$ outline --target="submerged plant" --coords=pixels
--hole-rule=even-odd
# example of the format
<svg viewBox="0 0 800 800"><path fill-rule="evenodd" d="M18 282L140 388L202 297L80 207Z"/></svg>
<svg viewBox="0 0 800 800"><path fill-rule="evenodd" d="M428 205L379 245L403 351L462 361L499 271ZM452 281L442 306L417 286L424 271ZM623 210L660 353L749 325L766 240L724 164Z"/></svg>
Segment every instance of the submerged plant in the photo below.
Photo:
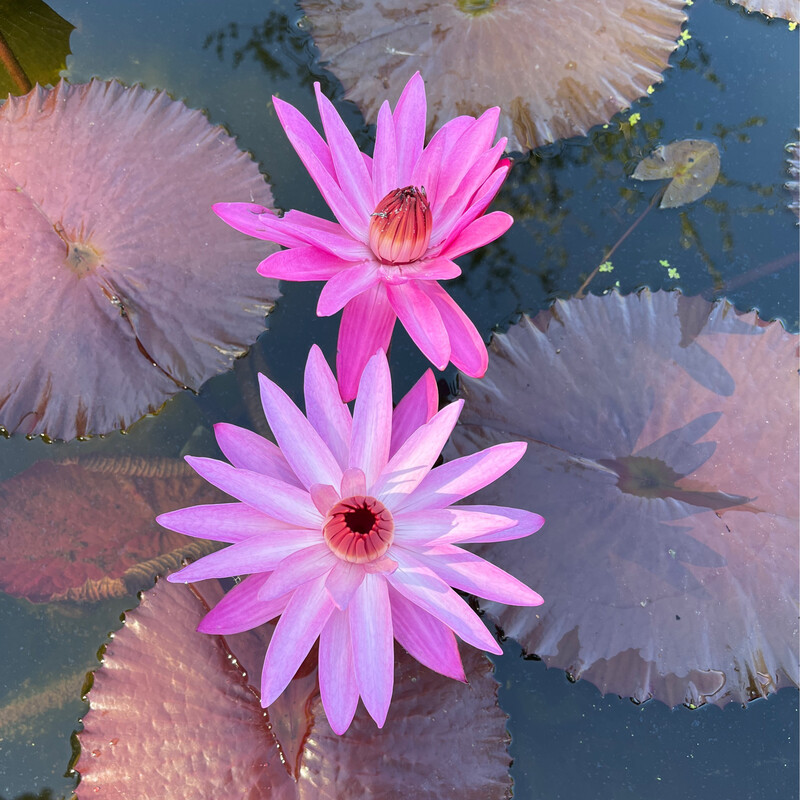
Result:
<svg viewBox="0 0 800 800"><path fill-rule="evenodd" d="M268 256L257 268L263 276L288 280L326 280L316 309L319 316L329 316L343 309L337 360L340 393L345 402L354 398L363 366L379 347L387 351L397 317L422 352L440 370L450 361L467 375L480 378L488 367L486 346L474 325L437 281L458 277L462 271L452 260L501 236L514 221L505 212L484 213L505 179L511 162L501 159L507 140L503 138L493 145L500 109L490 108L477 119L463 115L448 121L425 147L426 101L424 84L418 72L408 81L393 112L385 101L378 116L374 156L363 155L331 103L314 84L327 143L294 107L274 97L275 110L291 142L338 221L333 222L293 210L280 217L271 209L250 203L218 203L213 209L225 222L243 233L283 245L289 249Z"/></svg>
<svg viewBox="0 0 800 800"><path fill-rule="evenodd" d="M471 607L451 587L505 604L539 605L543 598L510 575L458 546L465 543L500 541L528 536L540 528L544 519L534 513L496 506L451 506L507 472L525 454L525 443L508 442L434 468L434 463L457 421L462 400L437 411L433 375L429 370L393 411L390 373L385 355L379 351L365 367L353 413L340 399L334 376L316 345L309 354L305 376L306 416L270 379L260 376L263 408L279 447L247 430L223 423L216 426L217 441L231 464L208 458L186 458L199 475L241 502L185 508L162 515L157 521L172 530L233 545L191 564L168 580L184 582L248 574L204 619L198 630L208 633L237 633L281 616L264 659L260 701L266 707L279 697L319 637L319 681L322 702L333 730L342 734L350 724L360 697L378 726L383 726L393 691L394 638L419 662L440 673L464 681L464 674L454 634L472 645L498 654L502 651Z"/></svg>

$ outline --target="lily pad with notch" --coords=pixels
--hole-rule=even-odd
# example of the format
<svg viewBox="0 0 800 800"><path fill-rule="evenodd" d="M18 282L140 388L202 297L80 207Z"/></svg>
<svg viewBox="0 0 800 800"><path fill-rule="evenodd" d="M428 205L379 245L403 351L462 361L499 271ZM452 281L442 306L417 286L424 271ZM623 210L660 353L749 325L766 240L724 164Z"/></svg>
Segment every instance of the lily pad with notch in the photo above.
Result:
<svg viewBox="0 0 800 800"><path fill-rule="evenodd" d="M534 609L511 608L494 603L481 604L527 652L611 692L643 701L656 697L669 705L746 702L800 682L797 654L798 540L798 339L777 322L765 323L754 313L740 314L725 300L714 303L670 291L624 296L614 293L561 302L494 337L484 380L460 379L465 406L445 455L452 459L507 440L527 441L526 457L503 480L477 493L475 502L536 508L547 522L531 539L491 544L493 562L540 589L546 604Z"/></svg>

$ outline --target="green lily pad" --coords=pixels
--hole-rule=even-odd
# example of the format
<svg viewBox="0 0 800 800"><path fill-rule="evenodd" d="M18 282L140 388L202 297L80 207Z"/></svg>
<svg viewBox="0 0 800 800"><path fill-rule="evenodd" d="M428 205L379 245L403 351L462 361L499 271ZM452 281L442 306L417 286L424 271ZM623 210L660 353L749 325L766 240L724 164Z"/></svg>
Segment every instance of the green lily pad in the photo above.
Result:
<svg viewBox="0 0 800 800"><path fill-rule="evenodd" d="M66 67L66 58L70 54L69 39L74 26L54 11L41 0L0 0L0 98L10 93L18 95L27 93L35 83L54 84L59 80L60 71Z"/></svg>
<svg viewBox="0 0 800 800"><path fill-rule="evenodd" d="M675 208L696 200L708 193L716 181L720 171L720 157L718 147L711 141L686 139L656 148L651 155L639 162L632 176L636 180L652 180L672 178L660 204L660 208Z"/></svg>

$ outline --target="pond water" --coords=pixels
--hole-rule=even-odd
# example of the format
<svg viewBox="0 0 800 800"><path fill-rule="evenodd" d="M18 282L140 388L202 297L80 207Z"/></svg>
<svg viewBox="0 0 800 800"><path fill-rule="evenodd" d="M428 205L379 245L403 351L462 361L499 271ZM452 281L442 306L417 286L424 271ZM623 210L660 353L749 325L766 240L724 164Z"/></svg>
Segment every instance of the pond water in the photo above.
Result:
<svg viewBox="0 0 800 800"><path fill-rule="evenodd" d="M645 286L727 298L740 310L758 309L763 319L779 319L793 333L798 329L798 245L796 221L787 208L785 143L798 139L798 35L786 23L744 13L738 6L704 0L688 7L690 37L673 55L664 82L655 92L586 137L558 143L519 158L493 207L511 212L516 224L498 241L460 260L465 273L447 286L485 336L574 292L649 205L658 185L629 180L636 162L658 145L683 138L707 138L719 144L722 162L721 178L708 197L676 211L651 210L612 254L613 271L598 273L589 290L598 294L617 286L624 294ZM509 640L495 662L502 709L508 711L515 798L744 798L762 800L798 797L798 692L791 688L749 705L670 710L656 701L640 705L601 693L588 682L570 683L563 672L521 657L519 646ZM162 89L226 127L267 173L278 206L328 217L328 210L288 142L271 107L270 95L277 94L317 121L312 85L318 79L364 150L370 150L374 134L334 77L320 66L303 15L290 0L217 2L53 0L49 5L75 25L65 77L74 84L97 77ZM71 735L88 708L80 698L85 673L97 666L96 652L136 600L133 596L84 607L37 606L0 594L0 798L69 797L76 783L70 774ZM0 478L7 479L40 460L79 454L165 456L214 454L209 425L221 419L247 425L238 387L263 369L299 402L306 354L315 341L332 361L339 318L320 319L314 314L319 285L288 283L264 333L234 371L211 380L197 397L184 393L123 434L62 445L16 436L0 441ZM396 400L417 379L427 365L403 332L397 331L391 351ZM679 278L669 277L662 259L678 270ZM455 387L453 367L444 376Z"/></svg>

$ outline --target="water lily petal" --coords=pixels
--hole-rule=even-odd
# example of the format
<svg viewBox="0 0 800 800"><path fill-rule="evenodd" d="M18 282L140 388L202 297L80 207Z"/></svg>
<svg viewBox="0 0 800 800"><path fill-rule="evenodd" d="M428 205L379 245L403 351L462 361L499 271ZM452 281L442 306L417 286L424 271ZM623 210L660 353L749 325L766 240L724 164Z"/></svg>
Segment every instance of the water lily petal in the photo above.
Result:
<svg viewBox="0 0 800 800"><path fill-rule="evenodd" d="M369 360L362 374L354 410L349 463L350 468L358 468L364 473L368 490L374 484L388 460L391 437L392 417L392 401L391 378L387 360L384 351L380 351Z"/></svg>
<svg viewBox="0 0 800 800"><path fill-rule="evenodd" d="M323 317L332 315L342 309L351 299L368 290L379 281L378 263L373 258L359 263L353 263L345 270L340 271L329 279L321 291L316 311L317 315Z"/></svg>
<svg viewBox="0 0 800 800"><path fill-rule="evenodd" d="M497 239L507 231L513 223L513 218L507 213L500 211L495 211L483 216L478 217L461 231L457 238L451 241L442 251L442 255L452 259L469 252Z"/></svg>
<svg viewBox="0 0 800 800"><path fill-rule="evenodd" d="M272 241L287 247L313 245L345 260L354 261L361 260L369 255L370 251L367 245L351 237L343 227L338 223L296 210L291 210L280 217L275 211L250 203L219 203L212 206L215 213L229 225L240 231L257 238Z"/></svg>
<svg viewBox="0 0 800 800"><path fill-rule="evenodd" d="M252 431L227 423L218 423L213 426L217 442L224 455L234 467L245 469L263 474L289 484L301 487L301 483L290 467L285 457L277 445Z"/></svg>
<svg viewBox="0 0 800 800"><path fill-rule="evenodd" d="M507 140L503 137L493 147L478 155L464 175L458 187L437 209L434 227L431 234L431 244L440 243L444 238L451 238L451 232L455 224L466 210L472 203L475 196L497 169ZM506 174L509 167L505 167Z"/></svg>
<svg viewBox="0 0 800 800"><path fill-rule="evenodd" d="M334 609L320 634L319 651L319 685L321 698L329 724L337 735L343 734L350 726L358 704L359 694L353 663L349 617L346 612Z"/></svg>
<svg viewBox="0 0 800 800"><path fill-rule="evenodd" d="M503 509L497 509L497 513L492 513L467 510L461 505L443 509L431 509L397 512L394 517L395 527L394 535L396 543L407 546L424 546L467 541L485 541L484 537L489 536L516 526L525 527L526 515L531 513L509 509L507 514L502 513Z"/></svg>
<svg viewBox="0 0 800 800"><path fill-rule="evenodd" d="M319 532L303 530L275 531L247 539L205 556L199 560L168 576L168 581L185 583L210 578L230 577L254 573L271 571L288 556L316 544L319 540Z"/></svg>
<svg viewBox="0 0 800 800"><path fill-rule="evenodd" d="M324 440L339 464L343 469L347 466L352 418L348 407L341 401L336 380L321 350L317 345L313 345L308 355L304 379L304 391L306 415L309 421Z"/></svg>
<svg viewBox="0 0 800 800"><path fill-rule="evenodd" d="M444 207L446 200L456 193L465 176L474 163L478 160L485 150L491 148L499 116L499 107L489 109L463 131L461 135L452 145L452 154L446 158L439 180L437 199L437 203L440 207Z"/></svg>
<svg viewBox="0 0 800 800"><path fill-rule="evenodd" d="M276 700L286 687L307 655L335 608L334 604L324 585L325 577L321 576L298 587L293 594L273 633L264 663L261 685L261 702L265 708Z"/></svg>
<svg viewBox="0 0 800 800"><path fill-rule="evenodd" d="M203 539L232 543L277 530L295 530L296 526L274 518L244 503L231 503L229 504L214 504L194 506L176 510L159 515L156 520L160 525L171 530Z"/></svg>
<svg viewBox="0 0 800 800"><path fill-rule="evenodd" d="M404 188L398 183L397 162L397 149L394 122L388 101L384 101L378 113L374 154L373 189L373 210L388 193L398 188Z"/></svg>
<svg viewBox="0 0 800 800"><path fill-rule="evenodd" d="M393 116L397 146L397 175L400 187L410 184L414 168L423 151L426 125L427 106L424 83L418 71L410 79L403 90L395 108Z"/></svg>
<svg viewBox="0 0 800 800"><path fill-rule="evenodd" d="M337 219L353 238L367 243L367 225L363 213L353 204L340 186L335 176L335 170L328 145L322 150L319 143L323 140L298 110L277 98L272 98L277 114L292 145Z"/></svg>
<svg viewBox="0 0 800 800"><path fill-rule="evenodd" d="M340 186L346 188L347 196L359 214L362 225L369 225L369 216L374 209L371 177L367 169L360 151L348 129L330 101L321 91L319 83L315 83L314 87L320 115L332 158L337 180Z"/></svg>
<svg viewBox="0 0 800 800"><path fill-rule="evenodd" d="M442 544L423 551L414 550L414 556L450 585L459 590L490 600L511 605L532 606L541 605L544 601L540 595L509 574L480 557L451 544Z"/></svg>
<svg viewBox="0 0 800 800"><path fill-rule="evenodd" d="M325 517L330 509L342 498L332 485L319 484L315 484L310 487L309 491L312 501L322 516Z"/></svg>
<svg viewBox="0 0 800 800"><path fill-rule="evenodd" d="M339 559L336 564L331 570L326 580L326 587L330 593L338 609L343 610L347 608L353 595L361 584L366 574L363 565L351 563Z"/></svg>
<svg viewBox="0 0 800 800"><path fill-rule="evenodd" d="M432 570L401 548L393 548L392 552L401 567L385 578L391 586L407 599L451 628L456 635L469 644L496 654L501 654L502 650L474 611L440 578Z"/></svg>
<svg viewBox="0 0 800 800"><path fill-rule="evenodd" d="M454 279L461 275L461 269L456 263L445 257L437 257L399 265L382 265L378 267L378 275L389 284L403 284L410 280L421 280L425 281Z"/></svg>
<svg viewBox="0 0 800 800"><path fill-rule="evenodd" d="M246 470L236 468L226 463L213 459L187 456L186 460L199 475L218 488L237 499L274 518L302 527L319 527L322 522L322 517L314 506L307 492L294 486L263 475Z"/></svg>
<svg viewBox="0 0 800 800"><path fill-rule="evenodd" d="M274 572L261 588L258 596L261 601L269 601L291 592L321 575L327 575L339 561L322 538L321 532L317 531L316 536L311 545L302 550L288 554L276 567Z"/></svg>
<svg viewBox="0 0 800 800"><path fill-rule="evenodd" d="M414 168L411 182L415 185L425 188L433 212L434 222L440 206L439 195L439 180L442 167L451 155L450 151L454 142L474 123L474 117L462 116L446 122L434 135L423 151ZM442 202L447 199L443 197Z"/></svg>
<svg viewBox="0 0 800 800"><path fill-rule="evenodd" d="M341 497L344 498L360 495L366 495L367 491L366 477L363 471L357 468L349 468L344 471L341 486Z"/></svg>
<svg viewBox="0 0 800 800"><path fill-rule="evenodd" d="M210 634L232 634L249 630L273 619L282 614L289 600L289 594L268 602L260 601L257 596L260 589L269 576L269 573L250 575L231 589L203 619L196 629L200 632Z"/></svg>
<svg viewBox="0 0 800 800"><path fill-rule="evenodd" d="M382 575L365 574L362 583L352 598L348 609L355 675L361 697L367 710L379 727L383 727L391 700L394 677L394 655L392 617L386 581Z"/></svg>
<svg viewBox="0 0 800 800"><path fill-rule="evenodd" d="M282 245L295 246L298 242L297 238L293 233L286 231L288 239L286 242L282 241L283 235L279 228L274 230L271 223L281 219L274 210L257 204L242 202L222 202L212 205L213 212L227 224L235 229L252 237L275 242Z"/></svg>
<svg viewBox="0 0 800 800"><path fill-rule="evenodd" d="M297 281L328 280L342 271L352 266L352 262L344 260L317 247L309 245L294 247L274 253L259 263L257 270L259 274L265 277Z"/></svg>
<svg viewBox="0 0 800 800"><path fill-rule="evenodd" d="M394 454L402 443L418 428L429 421L436 413L438 409L438 390L436 381L431 370L427 370L412 388L400 401L394 409L392 423L392 435L390 449L390 458Z"/></svg>
<svg viewBox="0 0 800 800"><path fill-rule="evenodd" d="M536 532L541 528L545 521L541 515L516 508L487 505L458 505L457 510L471 513L476 512L482 514L498 515L516 520L515 524L509 528L499 529L493 533L487 533L476 536L457 540L463 543L479 542L483 543L505 541L526 537ZM456 542L454 538L447 541Z"/></svg>
<svg viewBox="0 0 800 800"><path fill-rule="evenodd" d="M451 347L450 359L455 366L470 377L482 377L488 366L488 351L482 338L470 319L450 296L437 282L427 282L419 286L433 303L440 314L448 334Z"/></svg>
<svg viewBox="0 0 800 800"><path fill-rule="evenodd" d="M396 639L407 652L422 664L435 671L462 682L466 682L463 667L454 634L446 625L405 598L389 585L389 595L392 613L393 632Z"/></svg>
<svg viewBox="0 0 800 800"><path fill-rule="evenodd" d="M353 299L345 306L340 326L337 356L337 372L340 392L342 400L347 401L354 399L357 393L359 379L367 362L378 349L388 350L396 316L388 300L385 286L380 283Z"/></svg>
<svg viewBox="0 0 800 800"><path fill-rule="evenodd" d="M274 108L284 130L291 142L295 139L302 140L306 149L314 154L319 163L331 177L335 177L335 170L331 153L328 145L320 134L301 112L290 104L272 95Z"/></svg>
<svg viewBox="0 0 800 800"><path fill-rule="evenodd" d="M432 248L432 252L443 252L449 247L450 243L455 242L463 229L483 213L496 195L505 179L510 168L507 163L493 172L472 198L464 210L452 226L449 231L443 234L446 237L440 246Z"/></svg>
<svg viewBox="0 0 800 800"><path fill-rule="evenodd" d="M406 497L415 490L430 471L454 428L463 405L463 401L459 400L447 406L437 413L430 421L413 432L388 462L372 488L374 495L390 509L401 508Z"/></svg>
<svg viewBox="0 0 800 800"><path fill-rule="evenodd" d="M401 285L386 285L387 295L392 308L414 342L437 369L444 370L450 358L450 341L439 311L420 286L420 281L410 281Z"/></svg>
<svg viewBox="0 0 800 800"><path fill-rule="evenodd" d="M340 485L342 470L327 445L311 424L283 390L265 376L260 374L259 378L262 405L271 429L276 440L292 469L304 486L309 487L316 484Z"/></svg>
<svg viewBox="0 0 800 800"><path fill-rule="evenodd" d="M431 470L414 492L407 496L394 507L393 511L409 511L428 508L444 508L484 487L504 474L520 460L527 446L524 442L511 442L497 445L444 464Z"/></svg>

